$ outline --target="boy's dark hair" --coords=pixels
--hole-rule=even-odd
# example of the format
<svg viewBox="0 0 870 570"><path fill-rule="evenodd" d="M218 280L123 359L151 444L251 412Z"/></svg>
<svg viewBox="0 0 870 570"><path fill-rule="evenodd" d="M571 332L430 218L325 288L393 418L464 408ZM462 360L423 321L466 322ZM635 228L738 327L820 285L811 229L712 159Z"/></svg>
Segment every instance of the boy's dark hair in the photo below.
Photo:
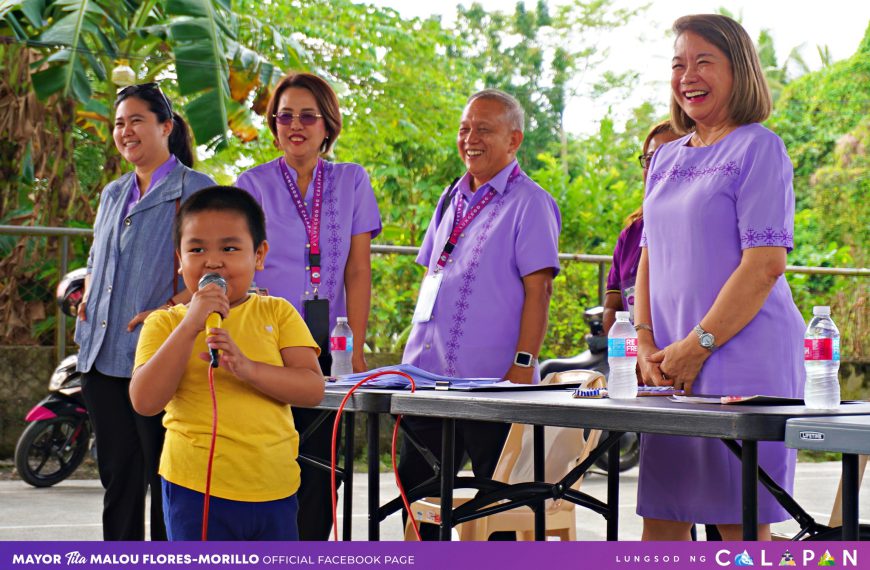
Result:
<svg viewBox="0 0 870 570"><path fill-rule="evenodd" d="M174 241L176 249L180 249L181 235L181 228L185 218L192 214L206 211L235 212L245 217L253 242L255 251L266 240L265 220L263 210L257 201L248 193L240 188L229 186L212 186L200 190L189 197L180 208L175 217L174 228Z"/></svg>

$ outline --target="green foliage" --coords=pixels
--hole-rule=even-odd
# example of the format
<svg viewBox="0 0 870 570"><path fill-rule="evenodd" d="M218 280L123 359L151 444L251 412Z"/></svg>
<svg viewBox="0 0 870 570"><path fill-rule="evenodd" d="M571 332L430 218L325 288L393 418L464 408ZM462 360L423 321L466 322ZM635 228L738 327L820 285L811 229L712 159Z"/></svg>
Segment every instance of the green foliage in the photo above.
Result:
<svg viewBox="0 0 870 570"><path fill-rule="evenodd" d="M455 129L467 96L483 87L498 87L518 96L527 114L526 136L519 158L525 170L557 199L564 220L559 250L610 255L626 216L641 203L643 193L637 156L648 128L660 119L651 103L640 106L624 126L606 115L592 135L570 136L562 131L562 117L567 103L576 96L597 97L632 84L632 74L601 74L598 82L588 80L607 54L597 48L600 35L617 29L641 10L622 10L609 0L573 1L551 7L547 2L517 3L511 11L485 11L478 3L459 9L456 28L446 29L437 18L403 20L396 11L340 0L124 0L32 0L0 3L0 34L28 42L38 52L32 86L17 82L55 105L57 121L70 116L74 102L76 128L67 129L74 169L53 166L58 180L78 180L83 192L69 194L71 218L65 225L90 226L100 188L122 168L108 130L116 86L108 76L119 61L128 61L138 81L160 80L190 121L199 144L211 145L197 167L227 185L243 170L279 156L261 113L275 80L289 70L309 70L327 77L339 94L345 123L332 159L361 163L371 176L385 226L376 243L418 245L440 193L464 169L455 149ZM807 68L796 49L780 64L767 29L758 38L759 53L776 100L769 127L782 137L795 165L796 208L794 265L867 266L870 123L870 32L854 57L794 79ZM410 256L373 255L373 304L367 345L375 352L398 352L404 345L422 271ZM867 357L867 279L792 274L788 276L798 305L806 315L814 304L831 304L843 333L845 357ZM598 266L567 261L556 281L543 357L572 355L583 349L582 311L597 303ZM20 144L5 132L0 144L0 172L15 188L3 193L0 217L5 222L55 204L51 185L38 169L37 144ZM50 293L51 283L45 276L55 258L28 249L21 282L27 303ZM83 263L87 248L84 240L74 240L72 265ZM17 251L15 241L3 237L0 248L5 257ZM14 56L0 73L13 74ZM50 342L48 327L35 332ZM13 46L0 45L0 56Z"/></svg>
<svg viewBox="0 0 870 570"><path fill-rule="evenodd" d="M602 34L622 26L646 8L628 9L617 8L607 0L582 1L576 0L551 9L545 0L538 0L534 9L527 8L525 2L517 2L513 13L498 11L488 12L476 1L467 9L460 4L457 8L457 39L470 38L456 51L469 60L482 76L482 86L502 89L514 95L521 102L526 114L525 140L518 156L522 164L531 170L541 166L538 156L563 140L563 117L567 100L577 94L575 79L606 60L607 52L596 45ZM586 81L587 95L599 96L631 84L633 74L619 75L608 74L599 82ZM567 155L564 151L561 156L564 160Z"/></svg>
<svg viewBox="0 0 870 570"><path fill-rule="evenodd" d="M848 59L803 76L785 87L768 124L784 140L795 168L794 184L797 203L795 221L795 249L788 260L794 265L867 267L870 241L867 221L870 217L867 197L870 193L870 161L867 150L870 146L870 122L867 118L870 108L870 32L869 28L857 53ZM842 333L844 358L866 358L870 353L870 334L867 327L868 286L865 278L849 278L820 275L791 275L789 279L798 306L808 319L813 305L829 304Z"/></svg>

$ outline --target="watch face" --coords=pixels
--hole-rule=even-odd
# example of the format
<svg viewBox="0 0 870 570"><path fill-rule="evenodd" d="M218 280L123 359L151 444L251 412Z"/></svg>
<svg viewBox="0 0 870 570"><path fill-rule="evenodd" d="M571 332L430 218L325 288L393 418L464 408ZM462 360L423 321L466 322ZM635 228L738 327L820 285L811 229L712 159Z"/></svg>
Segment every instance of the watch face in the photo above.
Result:
<svg viewBox="0 0 870 570"><path fill-rule="evenodd" d="M526 367L531 366L532 362L532 355L528 353L518 352L515 356L515 364L519 366Z"/></svg>
<svg viewBox="0 0 870 570"><path fill-rule="evenodd" d="M712 334L707 333L700 336L699 339L701 346L708 349L714 345L714 340Z"/></svg>

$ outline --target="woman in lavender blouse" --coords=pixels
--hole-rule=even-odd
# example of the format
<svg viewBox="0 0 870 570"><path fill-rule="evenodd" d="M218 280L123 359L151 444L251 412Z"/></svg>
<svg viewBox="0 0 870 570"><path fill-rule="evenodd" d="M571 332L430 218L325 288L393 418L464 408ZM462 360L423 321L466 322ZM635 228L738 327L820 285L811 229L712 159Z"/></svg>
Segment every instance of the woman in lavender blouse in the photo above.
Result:
<svg viewBox="0 0 870 570"><path fill-rule="evenodd" d="M720 14L680 17L673 26L676 37L672 62L671 122L675 129L689 134L660 148L651 161L644 205L645 226L637 282L635 313L639 336L639 365L645 382L705 394L801 396L804 376L802 357L803 322L784 276L787 252L793 248L794 195L792 185L792 166L781 139L760 124L772 109L769 91L751 39L741 25ZM637 513L644 517L644 540L688 540L692 522L716 524L724 540L741 540L742 532L740 461L717 439L648 435L642 439ZM788 492L793 486L795 454L778 442L759 443L760 465ZM770 540L770 524L790 518L770 494L759 491L758 538Z"/></svg>
<svg viewBox="0 0 870 570"><path fill-rule="evenodd" d="M275 87L267 109L267 123L283 156L241 173L235 185L253 194L265 212L269 250L264 269L255 275L256 285L272 295L286 298L304 317L314 330L315 308L323 309L322 301L328 301L328 316L321 310L322 324L332 331L338 316L347 316L354 337L352 362L354 372L366 371L367 367L363 352L371 299L370 241L381 232L381 222L376 200L367 172L358 164L328 162L322 157L330 152L342 128L342 121L338 98L328 82L313 74L298 73L285 76ZM329 476L324 470L302 464L302 485L299 492L299 527L301 540L326 540L331 526ZM302 445L299 453L316 456L328 462L332 421L325 421ZM318 411L293 408L296 429L301 433L320 415ZM325 375L330 373L331 361L328 350L324 350L319 361Z"/></svg>

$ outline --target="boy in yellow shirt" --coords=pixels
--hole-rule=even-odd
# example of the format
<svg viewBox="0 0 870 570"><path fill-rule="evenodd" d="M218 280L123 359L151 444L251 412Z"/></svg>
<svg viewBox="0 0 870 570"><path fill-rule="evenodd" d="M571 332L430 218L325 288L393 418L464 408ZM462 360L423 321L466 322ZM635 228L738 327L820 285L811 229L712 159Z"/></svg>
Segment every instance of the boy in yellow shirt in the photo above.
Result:
<svg viewBox="0 0 870 570"><path fill-rule="evenodd" d="M300 315L285 299L247 294L256 270L262 269L267 249L263 211L250 194L233 187L210 187L191 196L180 209L175 219L175 242L184 283L194 294L189 304L154 312L146 320L138 343L130 393L133 408L142 415L154 415L165 409L164 424L167 430L159 471L163 479L164 516L169 540L200 540L206 475L212 428L212 408L208 381L209 349L220 349L219 367L213 370L218 409L217 432L211 490L208 536L209 540L298 540L296 492L300 482L297 460L299 436L293 424L290 406L316 406L323 397L324 381L317 359L319 350ZM226 291L213 283L197 290L199 280L207 273L217 273L226 281ZM216 312L224 318L220 327L205 331L206 318Z"/></svg>

